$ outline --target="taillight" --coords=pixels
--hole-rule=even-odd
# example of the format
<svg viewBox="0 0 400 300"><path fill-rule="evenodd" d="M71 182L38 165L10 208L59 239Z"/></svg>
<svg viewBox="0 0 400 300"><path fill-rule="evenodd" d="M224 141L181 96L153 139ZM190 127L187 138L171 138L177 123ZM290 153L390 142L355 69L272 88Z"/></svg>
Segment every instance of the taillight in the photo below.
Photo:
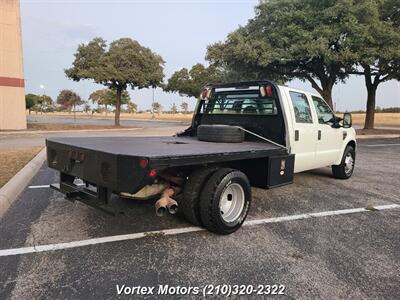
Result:
<svg viewBox="0 0 400 300"><path fill-rule="evenodd" d="M267 97L271 97L272 95L272 86L270 85L266 85L265 88L266 95Z"/></svg>
<svg viewBox="0 0 400 300"><path fill-rule="evenodd" d="M211 89L207 88L205 88L200 95L200 97L203 101L204 100L209 98L211 93Z"/></svg>
<svg viewBox="0 0 400 300"><path fill-rule="evenodd" d="M148 164L148 163L147 159L140 159L139 164L141 168L146 168Z"/></svg>

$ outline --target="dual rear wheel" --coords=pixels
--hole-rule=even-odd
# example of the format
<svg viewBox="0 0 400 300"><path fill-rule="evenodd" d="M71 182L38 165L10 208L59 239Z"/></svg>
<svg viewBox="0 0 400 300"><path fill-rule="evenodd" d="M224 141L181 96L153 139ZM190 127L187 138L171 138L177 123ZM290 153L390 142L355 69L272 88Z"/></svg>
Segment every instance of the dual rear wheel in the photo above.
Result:
<svg viewBox="0 0 400 300"><path fill-rule="evenodd" d="M210 167L195 171L190 175L184 189L182 203L180 204L181 210L187 220L194 224L203 226L210 231L221 234L228 234L233 232L240 228L244 221L248 213L251 201L251 189L249 181L246 175L238 170L227 168L222 168Z"/></svg>

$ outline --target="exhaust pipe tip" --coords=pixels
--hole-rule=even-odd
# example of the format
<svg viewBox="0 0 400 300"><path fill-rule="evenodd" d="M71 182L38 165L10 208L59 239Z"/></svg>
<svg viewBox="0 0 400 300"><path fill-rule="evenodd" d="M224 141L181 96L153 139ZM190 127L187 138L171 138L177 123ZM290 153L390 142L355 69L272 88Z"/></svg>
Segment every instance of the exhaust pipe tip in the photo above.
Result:
<svg viewBox="0 0 400 300"><path fill-rule="evenodd" d="M167 210L168 209L164 206L161 206L156 209L156 214L157 216L162 217L166 214Z"/></svg>
<svg viewBox="0 0 400 300"><path fill-rule="evenodd" d="M176 214L178 211L178 205L176 204L172 204L168 206L168 210L170 214Z"/></svg>

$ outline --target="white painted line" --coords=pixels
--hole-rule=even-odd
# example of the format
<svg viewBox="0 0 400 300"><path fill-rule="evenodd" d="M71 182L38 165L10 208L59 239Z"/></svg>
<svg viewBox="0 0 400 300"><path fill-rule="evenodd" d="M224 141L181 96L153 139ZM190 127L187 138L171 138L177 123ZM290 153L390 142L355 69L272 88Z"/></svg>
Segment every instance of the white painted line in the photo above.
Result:
<svg viewBox="0 0 400 300"><path fill-rule="evenodd" d="M50 188L50 185L35 185L33 186L28 186L29 189L33 189L46 188Z"/></svg>
<svg viewBox="0 0 400 300"><path fill-rule="evenodd" d="M46 188L50 188L50 185L31 185L33 186L28 186L29 189L35 189ZM82 183L78 183L78 184L75 185L77 186L82 186L86 185Z"/></svg>
<svg viewBox="0 0 400 300"><path fill-rule="evenodd" d="M315 217L321 217L339 215L349 214L363 212L367 212L371 209L361 208L353 208L351 209L347 209L331 211L320 212L303 214L270 218L255 220L245 221L244 225L250 226L271 223L276 223L295 220L307 219ZM383 210L392 209L400 207L400 205L394 204L390 204L388 205L374 206L373 208L377 210Z"/></svg>
<svg viewBox="0 0 400 300"><path fill-rule="evenodd" d="M129 234L104 237L63 243L43 245L28 247L9 249L0 250L0 257L42 252L51 251L74 248L92 245L129 240L133 240L143 238L147 236L158 235L177 235L185 233L194 232L205 231L205 229L200 227L183 227L185 228L180 228L157 231L144 232ZM276 223L288 221L307 219L315 217L324 217L328 216L341 215L364 212L370 212L370 209L362 208L354 208L352 209L347 209L303 214L270 218L246 221L243 226L251 226L270 223ZM377 210L384 210L400 208L400 205L396 204L391 204L387 205L383 205L372 207Z"/></svg>
<svg viewBox="0 0 400 300"><path fill-rule="evenodd" d="M206 229L199 227L187 227L185 228L180 228L157 231L144 232L129 234L90 239L70 242L54 244L42 245L30 247L18 248L12 249L0 250L0 257L4 256L8 256L24 254L50 251L73 248L92 245L114 242L128 240L133 240L146 237L146 236L159 235L175 235L190 232L203 231Z"/></svg>
<svg viewBox="0 0 400 300"><path fill-rule="evenodd" d="M365 146L370 147L374 147L389 146L400 146L400 144L390 143L386 143L388 144L370 144Z"/></svg>

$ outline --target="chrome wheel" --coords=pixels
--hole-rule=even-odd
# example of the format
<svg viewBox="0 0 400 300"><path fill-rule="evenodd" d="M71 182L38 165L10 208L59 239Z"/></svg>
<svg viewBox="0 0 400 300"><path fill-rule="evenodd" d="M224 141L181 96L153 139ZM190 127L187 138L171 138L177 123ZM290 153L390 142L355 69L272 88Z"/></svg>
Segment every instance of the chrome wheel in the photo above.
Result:
<svg viewBox="0 0 400 300"><path fill-rule="evenodd" d="M243 210L245 202L245 194L242 186L236 183L230 183L220 197L219 206L221 217L225 222L230 223L236 221L240 216Z"/></svg>
<svg viewBox="0 0 400 300"><path fill-rule="evenodd" d="M345 162L345 171L346 175L348 175L352 173L354 166L354 159L351 153L350 152L346 155L345 159L344 164Z"/></svg>

